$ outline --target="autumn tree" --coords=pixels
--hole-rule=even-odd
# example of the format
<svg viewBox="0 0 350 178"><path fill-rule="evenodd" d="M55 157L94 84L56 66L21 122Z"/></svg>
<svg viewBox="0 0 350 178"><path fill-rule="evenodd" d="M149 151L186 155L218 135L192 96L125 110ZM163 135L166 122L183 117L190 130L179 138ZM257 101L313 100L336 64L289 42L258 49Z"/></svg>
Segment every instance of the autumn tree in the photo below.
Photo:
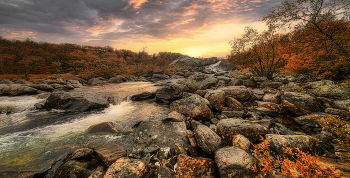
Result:
<svg viewBox="0 0 350 178"><path fill-rule="evenodd" d="M241 68L248 68L254 74L258 76L264 76L269 79L273 79L273 74L275 74L279 68L283 66L283 60L281 52L282 52L284 47L282 37L274 32L276 31L272 28L260 34L254 29L250 27L246 27L244 33L241 38L236 38L229 42L231 46L232 50L228 58L231 63Z"/></svg>

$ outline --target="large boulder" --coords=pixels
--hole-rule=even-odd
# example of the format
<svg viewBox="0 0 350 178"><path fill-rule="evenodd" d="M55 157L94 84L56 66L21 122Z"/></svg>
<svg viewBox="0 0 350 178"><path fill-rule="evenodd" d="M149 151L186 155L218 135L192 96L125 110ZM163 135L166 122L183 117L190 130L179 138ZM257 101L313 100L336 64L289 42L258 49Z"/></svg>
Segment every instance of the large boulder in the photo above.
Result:
<svg viewBox="0 0 350 178"><path fill-rule="evenodd" d="M303 126L301 127L305 130L315 132L320 132L322 130L322 126L319 124L317 120L318 120L325 116L327 114L325 113L313 113L308 115L300 116L293 119L299 124Z"/></svg>
<svg viewBox="0 0 350 178"><path fill-rule="evenodd" d="M308 94L297 92L285 92L281 99L282 99L282 103L283 105L286 109L294 114L299 115L305 115L314 112L322 112L324 111L324 107L321 101L315 97L312 96Z"/></svg>
<svg viewBox="0 0 350 178"><path fill-rule="evenodd" d="M102 123L90 126L90 127L84 132L88 134L93 133L102 133L100 132L107 133L119 133L118 128L116 128L114 124L111 122L104 122Z"/></svg>
<svg viewBox="0 0 350 178"><path fill-rule="evenodd" d="M334 101L335 107L339 109L344 109L344 110L348 109L349 106L350 108L350 99L346 100L338 100Z"/></svg>
<svg viewBox="0 0 350 178"><path fill-rule="evenodd" d="M185 81L186 86L192 90L194 91L199 90L203 90L208 89L213 86L217 83L217 79L212 76L208 75L200 74L196 75L193 75L188 77Z"/></svg>
<svg viewBox="0 0 350 178"><path fill-rule="evenodd" d="M239 148L235 147L226 147L220 149L215 152L215 161L218 167L220 175L221 178L246 177L251 177L255 174L252 170L253 166L259 162L251 155L245 151Z"/></svg>
<svg viewBox="0 0 350 178"><path fill-rule="evenodd" d="M201 124L197 124L194 130L194 135L197 141L198 146L202 148L203 151L209 154L211 154L213 153L222 146L222 141L221 137L216 134L213 130L206 126Z"/></svg>
<svg viewBox="0 0 350 178"><path fill-rule="evenodd" d="M101 77L97 77L99 78L90 78L92 79L88 80L88 83L87 81L88 85L94 86L98 85L102 85L102 84L106 83L106 79Z"/></svg>
<svg viewBox="0 0 350 178"><path fill-rule="evenodd" d="M310 136L304 135L285 135L267 134L266 136L266 140L269 141L270 145L270 149L277 155L284 157L288 154L286 154L286 149L287 147L292 148L298 148L302 151L313 155L319 154L320 150L320 145L318 140Z"/></svg>
<svg viewBox="0 0 350 178"><path fill-rule="evenodd" d="M19 84L13 84L9 85L5 84L0 84L0 96L14 96L27 95L31 95L38 94L38 90L34 88L26 86L23 86Z"/></svg>
<svg viewBox="0 0 350 178"><path fill-rule="evenodd" d="M28 85L31 87L39 90L46 91L51 91L55 89L50 85L48 84L30 84L32 85Z"/></svg>
<svg viewBox="0 0 350 178"><path fill-rule="evenodd" d="M251 96L249 91L247 87L243 86L229 86L225 87L219 89L223 91L224 91L226 96L229 96L234 98L240 101L244 101L250 98Z"/></svg>
<svg viewBox="0 0 350 178"><path fill-rule="evenodd" d="M231 108L235 110L243 110L244 107L243 106L239 101L232 97L226 97L226 105Z"/></svg>
<svg viewBox="0 0 350 178"><path fill-rule="evenodd" d="M320 96L335 99L350 99L350 84L346 83L338 84L340 85L335 85L333 81L329 80L323 80L319 81L311 82L306 83L306 86L308 86L312 88L310 91L311 91L311 93L317 96Z"/></svg>
<svg viewBox="0 0 350 178"><path fill-rule="evenodd" d="M50 95L47 99L45 103L46 108L59 109L70 111L77 111L79 112L92 110L101 109L105 108L109 106L109 103L106 98L103 97L98 95L94 96L85 96L84 94L78 93L72 94L74 93L62 92L55 92Z"/></svg>
<svg viewBox="0 0 350 178"><path fill-rule="evenodd" d="M145 92L131 96L130 100L131 99L133 101L139 101L151 99L154 99L156 95L156 92Z"/></svg>
<svg viewBox="0 0 350 178"><path fill-rule="evenodd" d="M177 164L175 177L177 178L190 177L203 177L210 176L214 174L215 167L214 163L211 159L207 158L200 157L196 158L191 157L184 154L180 154L177 158Z"/></svg>
<svg viewBox="0 0 350 178"><path fill-rule="evenodd" d="M221 90L210 90L205 94L204 98L208 100L212 107L213 107L218 110L218 108L225 106L225 93Z"/></svg>
<svg viewBox="0 0 350 178"><path fill-rule="evenodd" d="M107 145L99 146L95 151L98 158L101 160L105 163L105 165L109 166L114 163L114 162L120 158L125 157L127 156L127 152L125 148L121 146L114 144L109 144Z"/></svg>
<svg viewBox="0 0 350 178"><path fill-rule="evenodd" d="M244 136L254 143L260 140L260 136L265 136L263 135L267 134L267 129L263 126L259 124L255 123L252 123L251 121L240 119L221 119L217 125L217 131L218 135L222 137L225 142L230 144L232 141L235 135L240 134Z"/></svg>
<svg viewBox="0 0 350 178"><path fill-rule="evenodd" d="M106 173L103 178L124 178L132 176L137 177L142 177L147 173L147 169L146 166L141 160L128 158L120 158L110 166L109 167Z"/></svg>
<svg viewBox="0 0 350 178"><path fill-rule="evenodd" d="M209 107L208 106L207 100L206 100L200 96L195 94L193 94L193 95L183 99L177 100L170 104L170 107L171 111L176 111L188 117L194 118L195 119L210 120L213 114Z"/></svg>
<svg viewBox="0 0 350 178"><path fill-rule="evenodd" d="M255 102L258 106L259 107L263 107L268 109L272 111L273 112L281 114L281 113L285 113L285 109L283 105L282 104L278 104L270 102L255 101Z"/></svg>
<svg viewBox="0 0 350 178"><path fill-rule="evenodd" d="M120 83L128 81L127 80L124 76L120 75L116 75L118 76L113 77L108 80L108 83Z"/></svg>
<svg viewBox="0 0 350 178"><path fill-rule="evenodd" d="M182 97L182 92L187 90L188 89L186 86L182 85L167 85L162 88L158 89L156 92L156 97L157 101L164 102L162 103L170 104L172 101L183 98Z"/></svg>

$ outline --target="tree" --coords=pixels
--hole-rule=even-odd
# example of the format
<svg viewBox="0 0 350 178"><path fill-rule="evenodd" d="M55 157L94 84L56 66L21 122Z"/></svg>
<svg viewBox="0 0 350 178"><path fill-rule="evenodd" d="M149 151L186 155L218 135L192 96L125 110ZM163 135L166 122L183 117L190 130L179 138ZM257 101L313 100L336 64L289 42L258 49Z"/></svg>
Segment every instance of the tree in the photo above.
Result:
<svg viewBox="0 0 350 178"><path fill-rule="evenodd" d="M282 39L280 35L276 34L273 28L271 28L267 31L260 34L254 29L250 27L245 27L245 34L242 35L242 38L237 38L229 42L231 46L232 50L230 55L228 55L228 58L231 63L239 67L248 68L254 74L258 76L264 76L269 79L273 79L273 74L275 74L279 68L283 66L283 60L281 52L284 48Z"/></svg>
<svg viewBox="0 0 350 178"><path fill-rule="evenodd" d="M321 0L284 0L282 4L273 8L262 20L266 22L268 26L273 26L280 29L287 28L293 32L304 29L309 27L314 28L314 33L310 36L316 37L321 36L316 40L313 38L309 38L309 42L316 43L324 41L328 41L332 43L344 57L350 63L350 52L347 46L346 42L339 39L340 34L344 34L344 27L336 28L332 27L330 24L337 20L342 19L342 21L347 22L350 20L350 1L346 0L327 0L329 1Z"/></svg>

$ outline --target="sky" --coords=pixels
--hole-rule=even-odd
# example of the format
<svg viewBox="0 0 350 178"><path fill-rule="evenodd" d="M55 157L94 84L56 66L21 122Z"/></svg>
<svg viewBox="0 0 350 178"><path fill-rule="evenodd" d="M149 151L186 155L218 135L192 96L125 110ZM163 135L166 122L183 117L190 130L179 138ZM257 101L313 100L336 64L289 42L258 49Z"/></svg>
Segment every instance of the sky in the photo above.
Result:
<svg viewBox="0 0 350 178"><path fill-rule="evenodd" d="M116 49L127 49L136 52L144 50L150 54L167 51L180 53L195 57L225 57L230 51L229 41L242 36L245 26L250 26L261 32L267 29L266 25L261 21L261 17L270 11L272 7L280 4L282 0L0 0L0 36L6 39L12 39L23 40L28 38L34 41L60 44L67 43L96 46L110 46Z"/></svg>

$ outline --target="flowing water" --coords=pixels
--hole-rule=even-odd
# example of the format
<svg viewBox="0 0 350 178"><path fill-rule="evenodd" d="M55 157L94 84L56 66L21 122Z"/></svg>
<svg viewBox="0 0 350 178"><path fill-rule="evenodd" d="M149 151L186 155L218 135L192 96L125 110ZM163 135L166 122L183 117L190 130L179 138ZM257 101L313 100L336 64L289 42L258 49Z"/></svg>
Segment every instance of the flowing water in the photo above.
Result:
<svg viewBox="0 0 350 178"><path fill-rule="evenodd" d="M6 97L0 97L0 108L1 112L0 117L0 177L7 174L3 172L12 172L17 171L22 172L39 172L49 168L49 163L58 158L61 152L53 153L58 150L63 150L70 148L80 147L86 145L94 140L110 142L129 142L121 144L132 144L130 138L123 141L123 135L132 132L131 127L141 120L159 120L169 112L169 108L149 101L135 102L129 101L127 97L147 91L154 92L157 88L154 84L146 82L127 82L129 83L114 84L92 87L84 87L76 89L72 92L82 92L90 94L101 95L112 97L115 104L110 106L102 111L89 112L83 113L70 113L60 110L36 110L33 104L45 101L44 95L32 96ZM91 125L97 124L103 122L113 122L120 131L119 135L114 134L90 135L87 136L83 134Z"/></svg>

